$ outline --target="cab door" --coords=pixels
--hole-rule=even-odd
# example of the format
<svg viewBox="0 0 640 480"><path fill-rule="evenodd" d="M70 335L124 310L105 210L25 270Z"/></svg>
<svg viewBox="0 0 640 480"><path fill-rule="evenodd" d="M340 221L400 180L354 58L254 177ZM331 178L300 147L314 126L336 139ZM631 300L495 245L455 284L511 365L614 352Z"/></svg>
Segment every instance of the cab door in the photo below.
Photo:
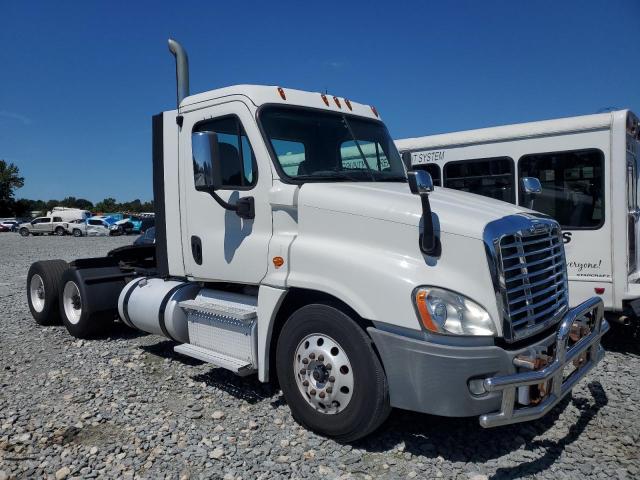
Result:
<svg viewBox="0 0 640 480"><path fill-rule="evenodd" d="M273 181L268 154L252 114L242 101L231 101L218 105L204 108L183 114L183 123L179 136L181 188L181 215L183 242L183 257L186 275L196 280L258 284L267 272L269 242L272 232L271 209L267 196ZM236 212L223 207L252 202L254 207L253 218L242 218ZM214 185L214 170L220 185Z"/></svg>

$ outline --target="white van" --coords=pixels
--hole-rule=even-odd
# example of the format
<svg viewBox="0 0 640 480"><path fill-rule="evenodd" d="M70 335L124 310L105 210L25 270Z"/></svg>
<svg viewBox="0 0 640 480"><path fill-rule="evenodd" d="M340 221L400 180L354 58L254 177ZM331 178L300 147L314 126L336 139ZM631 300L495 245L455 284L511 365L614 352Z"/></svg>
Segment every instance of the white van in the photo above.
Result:
<svg viewBox="0 0 640 480"><path fill-rule="evenodd" d="M66 207L57 206L47 213L47 216L57 216L62 218L66 222L70 222L74 220L85 220L92 216L91 212L82 209Z"/></svg>
<svg viewBox="0 0 640 480"><path fill-rule="evenodd" d="M596 294L602 297L610 318L626 324L640 317L640 276L637 245L639 236L638 177L639 125L638 118L632 111L622 110L613 112L489 128L399 140L396 143L408 168L428 170L436 185L474 193L532 208L556 218L563 228L570 285L570 301L573 306ZM522 177L538 177L542 186L542 193L533 199L524 197L521 182Z"/></svg>

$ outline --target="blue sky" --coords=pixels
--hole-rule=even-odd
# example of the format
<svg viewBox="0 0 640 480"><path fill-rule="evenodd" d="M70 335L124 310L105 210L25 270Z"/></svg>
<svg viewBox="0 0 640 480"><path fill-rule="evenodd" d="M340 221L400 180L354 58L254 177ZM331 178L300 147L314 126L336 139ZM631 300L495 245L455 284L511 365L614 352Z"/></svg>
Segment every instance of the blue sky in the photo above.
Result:
<svg viewBox="0 0 640 480"><path fill-rule="evenodd" d="M598 112L607 107L630 108L640 114L640 2L636 0L566 1L348 2L116 2L49 2L0 0L0 157L18 164L27 181L17 197L49 199L71 195L97 201L109 195L121 200L151 199L151 115L175 106L174 64L165 43L170 35L182 42L190 56L192 93L237 83L273 84L314 91L324 91L376 106L395 138Z"/></svg>

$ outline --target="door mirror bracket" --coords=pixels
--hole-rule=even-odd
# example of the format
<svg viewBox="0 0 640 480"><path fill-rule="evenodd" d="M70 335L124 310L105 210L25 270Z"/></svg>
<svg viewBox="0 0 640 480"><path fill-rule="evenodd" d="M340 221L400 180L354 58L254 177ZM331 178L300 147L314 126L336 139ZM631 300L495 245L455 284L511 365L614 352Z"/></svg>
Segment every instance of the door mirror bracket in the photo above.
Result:
<svg viewBox="0 0 640 480"><path fill-rule="evenodd" d="M232 204L224 200L216 193L214 188L208 187L208 192L216 201L224 209L235 212L240 218L247 219L255 219L255 201L253 196L239 198L236 204Z"/></svg>
<svg viewBox="0 0 640 480"><path fill-rule="evenodd" d="M408 182L411 193L420 196L422 208L423 233L419 237L419 243L421 251L426 254L432 256L439 256L441 252L440 243L438 238L435 233L429 199L429 195L434 189L432 177L429 173L423 170L407 171Z"/></svg>

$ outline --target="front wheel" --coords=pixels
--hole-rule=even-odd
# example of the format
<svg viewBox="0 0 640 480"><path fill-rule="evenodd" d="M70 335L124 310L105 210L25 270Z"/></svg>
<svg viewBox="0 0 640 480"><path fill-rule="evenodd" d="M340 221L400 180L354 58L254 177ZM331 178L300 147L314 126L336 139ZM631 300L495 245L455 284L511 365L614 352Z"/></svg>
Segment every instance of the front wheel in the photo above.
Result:
<svg viewBox="0 0 640 480"><path fill-rule="evenodd" d="M312 304L297 310L286 322L278 340L276 355L276 366L279 382L295 420L307 428L344 442L354 441L371 433L383 423L390 411L388 386L385 374L379 359L373 349L371 340L363 329L348 315L334 307L322 304Z"/></svg>
<svg viewBox="0 0 640 480"><path fill-rule="evenodd" d="M29 232L30 233L28 229L23 227L19 230L19 234L24 237L25 237L29 236Z"/></svg>
<svg viewBox="0 0 640 480"><path fill-rule="evenodd" d="M65 233L65 231L63 227L56 227L54 231L54 234L58 236L63 236Z"/></svg>
<svg viewBox="0 0 640 480"><path fill-rule="evenodd" d="M82 235L82 231L79 229L74 229L73 232L73 236L76 237L81 237Z"/></svg>

